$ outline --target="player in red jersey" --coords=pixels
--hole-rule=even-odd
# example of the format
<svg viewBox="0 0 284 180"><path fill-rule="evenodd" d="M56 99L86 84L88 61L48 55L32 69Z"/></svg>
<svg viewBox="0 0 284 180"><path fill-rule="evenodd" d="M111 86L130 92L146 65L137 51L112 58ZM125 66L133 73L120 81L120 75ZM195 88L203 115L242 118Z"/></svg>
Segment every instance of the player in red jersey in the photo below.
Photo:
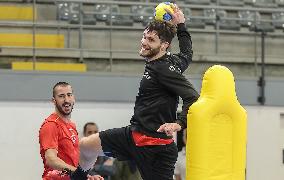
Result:
<svg viewBox="0 0 284 180"><path fill-rule="evenodd" d="M52 100L55 106L55 112L53 113L47 118L45 120L41 126L39 133L40 153L43 160L44 166L44 172L42 176L43 180L60 180L85 179L99 180L104 178L97 176L92 176L88 175L87 171L83 171L80 167L77 168L79 161L79 143L78 133L76 129L76 125L71 120L71 115L75 101L72 88L68 83L64 82L58 82L53 88L53 96ZM77 174L81 174L79 179L75 177Z"/></svg>

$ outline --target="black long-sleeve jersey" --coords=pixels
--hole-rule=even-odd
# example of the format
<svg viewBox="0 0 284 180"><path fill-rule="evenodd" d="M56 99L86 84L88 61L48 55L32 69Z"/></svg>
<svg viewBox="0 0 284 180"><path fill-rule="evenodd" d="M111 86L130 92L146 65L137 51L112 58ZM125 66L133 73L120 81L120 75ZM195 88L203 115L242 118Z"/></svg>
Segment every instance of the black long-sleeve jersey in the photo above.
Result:
<svg viewBox="0 0 284 180"><path fill-rule="evenodd" d="M193 52L192 51L192 43L190 34L187 32L184 24L178 24L177 29L177 35L179 42L180 53L176 54L168 53L158 59L146 62L144 74L140 83L139 91L135 101L134 114L130 122L131 124L131 129L137 131L141 132L152 137L157 137L166 139L169 138L164 132L157 132L157 130L162 124L176 122L180 124L182 128L186 128L187 114L189 106L196 101L199 95L192 85L182 74L187 68L192 59ZM183 101L182 111L178 117L176 112L178 107L179 97L181 97Z"/></svg>

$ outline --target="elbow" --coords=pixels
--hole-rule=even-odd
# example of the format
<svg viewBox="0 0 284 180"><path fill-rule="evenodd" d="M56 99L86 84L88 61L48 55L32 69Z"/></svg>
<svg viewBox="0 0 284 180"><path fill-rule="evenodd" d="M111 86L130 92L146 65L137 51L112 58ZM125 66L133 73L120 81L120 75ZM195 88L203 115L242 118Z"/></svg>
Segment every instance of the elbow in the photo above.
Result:
<svg viewBox="0 0 284 180"><path fill-rule="evenodd" d="M200 95L197 93L196 94L193 98L193 103L197 101Z"/></svg>
<svg viewBox="0 0 284 180"><path fill-rule="evenodd" d="M193 90L191 94L191 97L188 98L189 105L191 105L197 101L200 95L199 94L197 91Z"/></svg>

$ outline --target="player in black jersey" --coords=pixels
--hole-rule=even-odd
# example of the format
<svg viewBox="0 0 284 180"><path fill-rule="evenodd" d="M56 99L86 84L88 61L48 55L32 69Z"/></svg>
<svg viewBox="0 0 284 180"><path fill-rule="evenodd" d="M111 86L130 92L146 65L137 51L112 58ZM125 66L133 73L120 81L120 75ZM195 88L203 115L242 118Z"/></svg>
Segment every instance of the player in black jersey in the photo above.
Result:
<svg viewBox="0 0 284 180"><path fill-rule="evenodd" d="M121 160L131 160L135 162L140 171L141 175L144 180L172 180L178 151L173 139L173 133L186 128L188 107L197 100L199 96L197 92L189 82L182 74L185 71L192 60L192 44L191 37L185 26L185 20L183 12L177 7L175 7L171 22L152 21L144 30L141 42L140 56L144 57L146 61L145 71L140 84L138 95L137 94L134 110L134 114L131 119L129 126L107 130L91 136L82 139L80 143L81 157L80 166L85 170L91 167L95 160L99 150L103 150L105 154L113 156ZM167 51L175 34L177 34L180 51L178 54L172 54ZM181 96L183 103L182 110L178 118L176 114L179 98Z"/></svg>

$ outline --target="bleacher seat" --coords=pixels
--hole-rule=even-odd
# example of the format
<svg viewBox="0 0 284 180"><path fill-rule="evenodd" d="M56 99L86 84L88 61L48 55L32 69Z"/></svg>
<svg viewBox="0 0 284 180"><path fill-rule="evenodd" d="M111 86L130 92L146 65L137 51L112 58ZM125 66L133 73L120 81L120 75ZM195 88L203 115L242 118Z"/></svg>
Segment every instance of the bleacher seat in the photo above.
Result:
<svg viewBox="0 0 284 180"><path fill-rule="evenodd" d="M244 6L244 2L241 0L220 0L219 3L220 5L225 6Z"/></svg>
<svg viewBox="0 0 284 180"><path fill-rule="evenodd" d="M275 0L256 0L258 1L254 1L253 6L257 7L268 8L276 8L277 6L277 2L276 4Z"/></svg>
<svg viewBox="0 0 284 180"><path fill-rule="evenodd" d="M209 5L210 4L210 0L184 0L184 3L189 4L194 4L205 5Z"/></svg>
<svg viewBox="0 0 284 180"><path fill-rule="evenodd" d="M61 2L57 3L57 19L60 20L71 22L79 22L79 3L78 3Z"/></svg>
<svg viewBox="0 0 284 180"><path fill-rule="evenodd" d="M132 18L134 21L135 22L141 22L143 21L143 17L145 17L142 15L146 13L144 13L145 9L145 6L139 5L133 5L130 7L130 11L133 15Z"/></svg>
<svg viewBox="0 0 284 180"><path fill-rule="evenodd" d="M243 0L246 5L253 5L255 1L256 0Z"/></svg>
<svg viewBox="0 0 284 180"><path fill-rule="evenodd" d="M12 64L12 70L29 71L35 70L38 71L54 71L61 72L59 71L78 72L86 72L87 70L87 65L83 63L58 63L52 62L54 63L48 62L36 62L34 65L33 62L25 62L13 61Z"/></svg>
<svg viewBox="0 0 284 180"><path fill-rule="evenodd" d="M159 2L157 3L164 2L169 2L176 3L176 0L150 0L150 2L156 3Z"/></svg>
<svg viewBox="0 0 284 180"><path fill-rule="evenodd" d="M240 24L245 27L248 27L255 24L255 23L260 21L261 17L259 12L255 12L246 10L240 10L242 11L238 11L238 15L240 19Z"/></svg>
<svg viewBox="0 0 284 180"><path fill-rule="evenodd" d="M33 35L31 34L14 34L0 33L0 46L19 47L33 47ZM35 47L42 48L64 48L64 35L54 34L36 34L35 37Z"/></svg>
<svg viewBox="0 0 284 180"><path fill-rule="evenodd" d="M96 25L96 18L95 18L93 13L89 14L86 14L88 13L83 11L83 17L82 15L83 19L83 24L86 25Z"/></svg>
<svg viewBox="0 0 284 180"><path fill-rule="evenodd" d="M130 16L120 15L112 15L111 18L113 19L108 19L106 22L107 25L111 25L110 24L114 25L125 26L131 26L133 25L133 21L128 17Z"/></svg>
<svg viewBox="0 0 284 180"><path fill-rule="evenodd" d="M279 7L283 7L284 5L284 0L275 0L277 4Z"/></svg>
<svg viewBox="0 0 284 180"><path fill-rule="evenodd" d="M272 23L275 28L277 28L284 29L284 12L275 12L273 13L272 14Z"/></svg>
<svg viewBox="0 0 284 180"><path fill-rule="evenodd" d="M259 23L261 24L257 24L253 25L250 27L249 28L250 31L261 32L274 32L275 29L274 28L271 24L267 23Z"/></svg>
<svg viewBox="0 0 284 180"><path fill-rule="evenodd" d="M57 2L57 19L60 20L67 21L72 24L79 24L80 22L80 4L78 3L59 2L58 4ZM82 23L88 25L94 25L96 24L96 20L93 14L86 14L83 10L82 19L83 17Z"/></svg>
<svg viewBox="0 0 284 180"><path fill-rule="evenodd" d="M240 24L243 26L249 27L249 30L254 31L258 31L262 29L263 30L267 32L272 32L274 31L274 27L273 27L271 22L267 22L261 21L261 16L259 12L255 11L256 12L248 11L239 11L238 13L240 20Z"/></svg>
<svg viewBox="0 0 284 180"><path fill-rule="evenodd" d="M108 25L113 24L111 25L116 25L129 26L133 25L133 20L128 16L130 15L125 15L121 14L120 9L118 5L96 4L95 7L96 19L100 21L106 21L104 22Z"/></svg>
<svg viewBox="0 0 284 180"><path fill-rule="evenodd" d="M98 21L105 21L109 18L110 12L110 6L105 4L98 4L96 5L95 6L95 13L98 13L95 16ZM117 8L114 8L114 12L116 9ZM114 13L116 13L115 11Z"/></svg>
<svg viewBox="0 0 284 180"><path fill-rule="evenodd" d="M217 14L217 18L219 19L219 27L220 29L229 30L240 30L241 25L240 25L238 21L229 19L226 11L224 10L219 10Z"/></svg>
<svg viewBox="0 0 284 180"><path fill-rule="evenodd" d="M189 28L195 28L204 29L205 27L205 21L204 23L203 19L200 19L192 15L191 9L186 7L182 9L184 10L183 11L185 16L186 22L186 26Z"/></svg>
<svg viewBox="0 0 284 180"><path fill-rule="evenodd" d="M204 9L203 12L203 16L206 17L205 22L207 25L215 25L216 21L216 10L214 9Z"/></svg>
<svg viewBox="0 0 284 180"><path fill-rule="evenodd" d="M30 6L24 6L6 5L0 5L0 20L23 20L32 21L33 19L33 7L29 5ZM35 13L35 19L36 17L36 11Z"/></svg>
<svg viewBox="0 0 284 180"><path fill-rule="evenodd" d="M204 9L204 17L206 17L209 19L205 19L206 24L210 25L214 25L216 29L216 22L218 19L219 23L219 27L220 29L229 30L240 30L241 25L239 23L237 20L232 20L227 17L227 12L224 10L220 10L216 11L215 9Z"/></svg>
<svg viewBox="0 0 284 180"><path fill-rule="evenodd" d="M131 6L131 13L135 15L132 16L132 19L136 22L141 22L143 26L147 25L149 22L153 20L154 13L155 9L155 7L151 6L140 6L142 5L137 6L133 5L135 6Z"/></svg>

